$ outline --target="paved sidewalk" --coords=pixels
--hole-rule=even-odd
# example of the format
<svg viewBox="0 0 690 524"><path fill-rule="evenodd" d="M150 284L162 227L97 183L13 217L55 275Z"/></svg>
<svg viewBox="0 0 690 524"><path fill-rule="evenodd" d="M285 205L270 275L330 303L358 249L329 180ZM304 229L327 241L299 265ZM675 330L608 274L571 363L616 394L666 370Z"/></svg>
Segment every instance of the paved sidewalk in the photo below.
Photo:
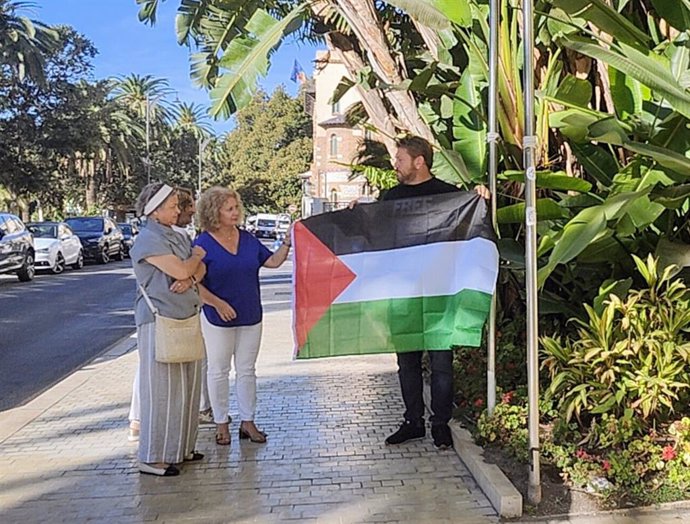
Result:
<svg viewBox="0 0 690 524"><path fill-rule="evenodd" d="M393 355L292 362L290 312L270 307L264 321L264 338L259 360L258 424L270 435L266 446L237 439L238 422L233 422L232 444L228 447L215 446L213 426L201 426L197 449L207 455L202 462L184 466L181 476L167 479L139 475L136 460L136 445L127 442L127 415L137 353L108 355L82 369L24 407L0 413L0 523L109 521L114 523L150 521L229 522L425 522L497 523L495 512L454 452L435 450L429 438L398 447L386 447L382 441L398 424L402 410Z"/></svg>

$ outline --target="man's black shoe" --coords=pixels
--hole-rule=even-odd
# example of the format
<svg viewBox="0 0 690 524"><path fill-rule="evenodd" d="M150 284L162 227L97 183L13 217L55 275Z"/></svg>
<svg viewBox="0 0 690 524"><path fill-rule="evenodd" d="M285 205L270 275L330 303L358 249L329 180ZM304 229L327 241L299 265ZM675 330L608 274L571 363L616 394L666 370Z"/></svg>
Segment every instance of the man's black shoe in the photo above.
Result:
<svg viewBox="0 0 690 524"><path fill-rule="evenodd" d="M453 448L453 442L451 430L447 424L441 424L437 425L432 425L431 431L434 444L438 449L446 449Z"/></svg>
<svg viewBox="0 0 690 524"><path fill-rule="evenodd" d="M409 421L405 421L396 432L389 436L384 442L388 445L395 445L417 439L423 438L425 435L425 426L414 424Z"/></svg>

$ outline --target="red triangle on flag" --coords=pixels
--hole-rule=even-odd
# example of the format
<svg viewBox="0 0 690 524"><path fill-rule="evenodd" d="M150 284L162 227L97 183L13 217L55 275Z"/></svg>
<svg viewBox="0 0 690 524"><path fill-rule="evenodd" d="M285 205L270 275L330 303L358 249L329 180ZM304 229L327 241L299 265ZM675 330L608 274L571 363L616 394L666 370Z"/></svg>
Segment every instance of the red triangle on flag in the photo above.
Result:
<svg viewBox="0 0 690 524"><path fill-rule="evenodd" d="M300 222L296 222L293 232L295 243L295 325L298 349L303 347L311 330L319 321L334 301L350 284L357 277L342 261L307 228Z"/></svg>

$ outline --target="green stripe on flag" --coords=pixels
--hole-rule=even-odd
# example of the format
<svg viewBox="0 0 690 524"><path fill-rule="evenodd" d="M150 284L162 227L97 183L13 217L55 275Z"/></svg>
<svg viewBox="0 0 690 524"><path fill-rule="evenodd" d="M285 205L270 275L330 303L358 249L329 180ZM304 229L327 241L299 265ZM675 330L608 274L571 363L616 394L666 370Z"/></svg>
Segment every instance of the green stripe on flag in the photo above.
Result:
<svg viewBox="0 0 690 524"><path fill-rule="evenodd" d="M483 292L465 289L452 296L421 297L333 304L310 332L305 345L300 350L297 358L314 358L345 355L399 352L422 350L446 350L455 345L478 347L481 343L483 326L490 308L491 295Z"/></svg>

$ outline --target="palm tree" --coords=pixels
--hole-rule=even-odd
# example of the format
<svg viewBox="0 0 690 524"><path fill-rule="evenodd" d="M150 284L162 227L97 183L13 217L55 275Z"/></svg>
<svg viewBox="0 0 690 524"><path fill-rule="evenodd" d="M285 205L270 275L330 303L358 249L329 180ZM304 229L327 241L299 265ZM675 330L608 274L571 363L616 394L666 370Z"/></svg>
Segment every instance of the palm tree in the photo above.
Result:
<svg viewBox="0 0 690 524"><path fill-rule="evenodd" d="M114 78L112 91L114 99L130 110L141 119L147 119L147 105L150 122L161 123L167 122L170 116L165 104L165 98L173 92L166 79L158 78L148 75L143 76L135 74Z"/></svg>
<svg viewBox="0 0 690 524"><path fill-rule="evenodd" d="M166 141L166 135L165 131L170 120L170 115L165 98L173 92L169 87L167 79L157 78L150 75L141 76L134 74L113 79L112 93L114 101L134 115L145 127L145 141L146 153L142 160L146 168L147 180L150 180L152 165L150 151L151 139L161 136Z"/></svg>
<svg viewBox="0 0 690 524"><path fill-rule="evenodd" d="M214 133L208 120L208 110L199 104L182 102L176 101L172 106L170 111L173 118L173 127L182 131L190 133L198 139L206 138Z"/></svg>
<svg viewBox="0 0 690 524"><path fill-rule="evenodd" d="M36 6L32 3L14 0L0 0L0 66L9 66L22 81L26 76L39 83L44 82L44 71L45 55L58 44L58 35L56 31L42 22L30 19L21 13Z"/></svg>

